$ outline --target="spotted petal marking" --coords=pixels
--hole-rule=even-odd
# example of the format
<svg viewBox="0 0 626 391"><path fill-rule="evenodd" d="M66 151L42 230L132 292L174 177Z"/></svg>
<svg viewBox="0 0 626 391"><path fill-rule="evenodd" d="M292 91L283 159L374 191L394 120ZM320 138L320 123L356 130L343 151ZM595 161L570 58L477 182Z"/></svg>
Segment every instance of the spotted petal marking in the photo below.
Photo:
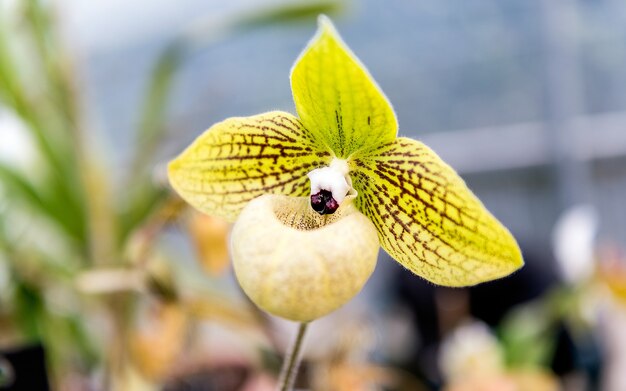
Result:
<svg viewBox="0 0 626 391"><path fill-rule="evenodd" d="M330 154L317 148L297 118L290 114L282 112L270 112L250 117L231 118L215 125L201 135L179 156L169 164L168 171L170 182L175 190L190 204L204 213L219 216L234 221L247 202L263 194L271 193L293 196L304 196L309 194L309 185L307 173L330 162Z"/></svg>
<svg viewBox="0 0 626 391"><path fill-rule="evenodd" d="M459 175L426 146L419 142L408 138L400 138L389 144L367 157L354 161L352 175L355 187L358 192L357 205L362 212L370 218L377 228L382 246L393 258L416 274L436 284L448 286L466 286L506 276L523 265L522 256L515 240L506 228L490 213L467 187Z"/></svg>
<svg viewBox="0 0 626 391"><path fill-rule="evenodd" d="M291 85L297 112L304 126L322 143L340 158L346 158L356 153L364 153L394 140L397 132L397 122L392 107L383 93L366 69L342 41L329 19L321 15L318 32L296 62L291 72Z"/></svg>

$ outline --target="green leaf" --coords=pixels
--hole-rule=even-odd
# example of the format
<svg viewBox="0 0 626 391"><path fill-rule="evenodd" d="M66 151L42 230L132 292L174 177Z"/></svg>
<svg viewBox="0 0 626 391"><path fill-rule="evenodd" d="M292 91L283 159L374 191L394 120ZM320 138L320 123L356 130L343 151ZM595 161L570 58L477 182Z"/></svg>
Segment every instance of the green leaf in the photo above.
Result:
<svg viewBox="0 0 626 391"><path fill-rule="evenodd" d="M159 208L171 193L169 189L155 187L152 183L144 182L144 186L136 186L133 191L132 199L123 209L119 211L118 232L118 244L123 245L131 233L142 224L147 221L150 216Z"/></svg>
<svg viewBox="0 0 626 391"><path fill-rule="evenodd" d="M553 316L548 312L543 302L536 302L516 308L504 319L499 328L499 333L505 353L505 357L508 367L548 367L553 357L556 340Z"/></svg>
<svg viewBox="0 0 626 391"><path fill-rule="evenodd" d="M51 198L50 193L44 193L38 188L33 185L26 177L7 165L0 163L0 183L4 189L8 198L12 201L12 205L22 205L57 224L66 234L75 239L80 243L84 243L85 239L85 229L79 215L77 215L75 210L67 209L67 203L62 199L54 198L54 191Z"/></svg>
<svg viewBox="0 0 626 391"><path fill-rule="evenodd" d="M285 23L299 23L307 20L316 18L321 14L333 14L342 10L344 6L342 2L337 0L319 0L315 1L297 1L283 4L265 9L255 9L247 14L241 15L235 18L235 21L231 23L233 30L242 30L256 28L274 24Z"/></svg>
<svg viewBox="0 0 626 391"><path fill-rule="evenodd" d="M21 34L21 31L7 30L7 24L0 24L0 100L25 122L26 128L32 135L39 153L38 157L44 169L38 175L46 185L36 189L24 175L21 181L15 178L14 172L8 172L3 166L3 176L10 178L13 190L18 189L18 194L26 192L27 200L50 218L55 220L71 235L87 246L85 201L82 184L79 175L79 167L72 137L66 130L76 126L67 118L59 118L52 104L60 99L52 99L48 96L35 98L36 93L28 89L19 63L26 60L10 50L7 39L13 34ZM31 8L39 5L38 1L29 3L31 14L25 21L39 45L46 45L50 37L44 34L50 27L44 20L44 10ZM51 74L44 70L44 83L50 83ZM52 55L51 50L37 52L41 55ZM35 62L49 60L35 56ZM26 190L25 182L29 184L30 189Z"/></svg>
<svg viewBox="0 0 626 391"><path fill-rule="evenodd" d="M134 180L146 174L143 170L151 164L151 160L164 134L167 117L167 105L175 73L182 61L184 53L184 46L177 40L161 55L151 75L141 114L137 136L135 156L129 179Z"/></svg>

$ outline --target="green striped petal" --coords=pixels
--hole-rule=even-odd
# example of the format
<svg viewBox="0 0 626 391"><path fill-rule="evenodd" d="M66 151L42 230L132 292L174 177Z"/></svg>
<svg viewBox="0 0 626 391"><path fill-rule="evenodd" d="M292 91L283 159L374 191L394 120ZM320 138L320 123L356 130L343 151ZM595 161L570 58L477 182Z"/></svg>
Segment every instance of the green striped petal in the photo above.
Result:
<svg viewBox="0 0 626 391"><path fill-rule="evenodd" d="M234 221L245 205L251 200L263 194L279 194L293 196L306 196L309 192L309 183L307 173L330 162L330 154L316 147L298 119L290 114L282 112L271 112L250 117L228 119L211 127L200 136L179 156L168 165L168 174L171 185L184 200L199 210L207 214L218 216Z"/></svg>
<svg viewBox="0 0 626 391"><path fill-rule="evenodd" d="M509 232L482 204L453 169L444 162L431 150L420 142L406 138L399 138L371 155L352 162L351 173L354 186L358 193L357 206L377 226L381 245L393 258L416 274L436 284L448 286L468 286L508 275L523 265L522 256L515 240Z"/></svg>
<svg viewBox="0 0 626 391"><path fill-rule="evenodd" d="M362 64L342 41L329 19L323 16L319 20L318 32L296 62L291 72L291 85L297 112L304 126L313 133L318 141L340 158L347 158L356 154L365 153L393 140L396 136L398 126L393 109L381 90Z"/></svg>

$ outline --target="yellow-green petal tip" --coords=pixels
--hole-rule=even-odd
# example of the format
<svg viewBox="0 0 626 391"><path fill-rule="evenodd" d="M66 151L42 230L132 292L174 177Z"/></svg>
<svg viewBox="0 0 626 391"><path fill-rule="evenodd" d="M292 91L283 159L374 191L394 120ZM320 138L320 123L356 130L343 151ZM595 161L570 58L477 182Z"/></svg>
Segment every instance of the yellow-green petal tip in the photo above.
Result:
<svg viewBox="0 0 626 391"><path fill-rule="evenodd" d="M388 100L366 68L344 42L328 17L321 15L318 20L318 31L294 64L291 74L291 86L297 112L305 128L322 144L338 158L346 158L360 154L364 154L386 143L393 141L397 133L397 122L395 114Z"/></svg>

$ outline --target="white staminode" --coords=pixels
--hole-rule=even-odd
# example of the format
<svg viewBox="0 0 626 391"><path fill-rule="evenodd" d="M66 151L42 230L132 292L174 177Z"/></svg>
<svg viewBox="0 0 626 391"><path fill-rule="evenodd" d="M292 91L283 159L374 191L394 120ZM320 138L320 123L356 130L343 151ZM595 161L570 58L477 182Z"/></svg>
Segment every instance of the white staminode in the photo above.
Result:
<svg viewBox="0 0 626 391"><path fill-rule="evenodd" d="M331 192L333 197L340 205L351 188L351 186L346 178L349 171L348 163L344 160L338 159L334 159L329 166L316 169L308 173L311 184L311 195L316 194L323 190Z"/></svg>

